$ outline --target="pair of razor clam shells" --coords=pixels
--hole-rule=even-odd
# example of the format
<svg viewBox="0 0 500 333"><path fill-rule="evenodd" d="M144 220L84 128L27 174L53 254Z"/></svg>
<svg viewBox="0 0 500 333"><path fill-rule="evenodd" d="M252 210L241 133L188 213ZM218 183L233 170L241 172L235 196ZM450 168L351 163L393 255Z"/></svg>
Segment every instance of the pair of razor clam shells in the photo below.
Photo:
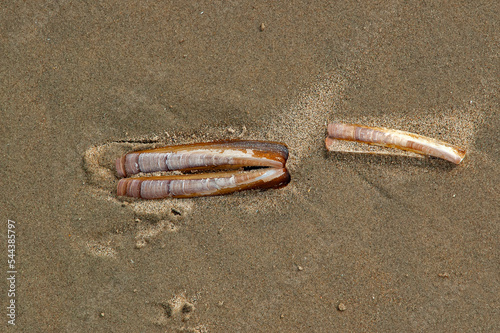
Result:
<svg viewBox="0 0 500 333"><path fill-rule="evenodd" d="M116 160L116 169L119 176L124 177L132 176L141 173L148 173L160 171L188 171L221 170L221 172L197 173L164 176L123 178L118 182L117 195L126 196L147 199L158 199L170 197L179 198L219 195L250 189L256 189L279 188L287 185L290 180L290 176L285 166L288 155L288 150L286 146L279 143L259 141L238 141L222 141L172 146L129 153ZM245 168L251 170L240 170Z"/></svg>
<svg viewBox="0 0 500 333"><path fill-rule="evenodd" d="M273 142L232 140L172 146L129 153L116 160L116 170L120 177L134 176L139 173L148 173L162 171L190 171L221 170L221 172L198 173L164 176L123 178L118 182L117 195L148 199L158 199L170 197L179 198L227 194L242 190L276 188L284 187L290 182L290 176L285 166L288 156L288 149L284 144ZM412 133L383 128L341 123L330 123L328 127L328 135L325 141L327 150L335 150L334 145L335 140L345 140L410 151L415 153L437 157L459 165L466 153L464 149L438 140Z"/></svg>

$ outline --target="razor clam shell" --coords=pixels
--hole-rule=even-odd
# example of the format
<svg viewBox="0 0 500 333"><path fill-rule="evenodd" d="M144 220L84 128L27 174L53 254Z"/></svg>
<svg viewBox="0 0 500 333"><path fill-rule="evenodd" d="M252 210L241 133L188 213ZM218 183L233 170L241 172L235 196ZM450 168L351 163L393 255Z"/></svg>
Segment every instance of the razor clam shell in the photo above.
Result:
<svg viewBox="0 0 500 333"><path fill-rule="evenodd" d="M147 173L159 171L171 171L178 170L183 171L192 170L215 169L234 169L244 167L263 167L284 168L288 155L288 149L285 145L273 142L229 140L227 141L221 141L171 146L128 153L116 160L116 169L119 176L124 177L142 172Z"/></svg>
<svg viewBox="0 0 500 333"><path fill-rule="evenodd" d="M355 124L333 123L328 124L328 135L325 141L326 148L332 151L333 140L342 140L353 141L380 146L392 148L396 148L424 155L427 155L444 159L453 163L458 164L462 161L466 153L464 149L442 141L423 136L413 133L383 128L364 126Z"/></svg>
<svg viewBox="0 0 500 333"><path fill-rule="evenodd" d="M238 171L213 173L149 177L125 178L120 180L117 187L117 196L127 196L146 199L159 199L171 197L176 198L180 198L221 195L249 189L256 189L277 188L285 186L290 182L290 176L288 172L285 168L265 168L248 171Z"/></svg>

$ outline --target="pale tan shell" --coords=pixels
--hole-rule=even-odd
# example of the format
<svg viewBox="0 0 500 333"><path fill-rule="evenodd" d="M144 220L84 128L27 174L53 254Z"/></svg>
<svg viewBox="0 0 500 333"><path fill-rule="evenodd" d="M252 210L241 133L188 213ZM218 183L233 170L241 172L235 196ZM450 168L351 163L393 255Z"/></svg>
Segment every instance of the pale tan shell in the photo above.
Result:
<svg viewBox="0 0 500 333"><path fill-rule="evenodd" d="M368 144L405 150L420 154L441 158L456 164L459 164L463 159L466 153L464 149L439 140L434 139L413 133L383 128L364 126L355 124L333 123L328 124L328 135L325 141L327 149L332 150L334 140L343 140L360 142Z"/></svg>

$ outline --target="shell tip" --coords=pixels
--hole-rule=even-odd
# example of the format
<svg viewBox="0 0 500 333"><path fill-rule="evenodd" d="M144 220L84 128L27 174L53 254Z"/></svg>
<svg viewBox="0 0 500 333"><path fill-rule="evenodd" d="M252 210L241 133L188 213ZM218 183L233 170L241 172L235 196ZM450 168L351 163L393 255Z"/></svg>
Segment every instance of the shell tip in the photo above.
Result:
<svg viewBox="0 0 500 333"><path fill-rule="evenodd" d="M125 155L117 159L115 163L116 171L119 177L126 177L125 162Z"/></svg>
<svg viewBox="0 0 500 333"><path fill-rule="evenodd" d="M122 179L118 182L117 189L117 196L125 196L127 193L127 189L128 179Z"/></svg>

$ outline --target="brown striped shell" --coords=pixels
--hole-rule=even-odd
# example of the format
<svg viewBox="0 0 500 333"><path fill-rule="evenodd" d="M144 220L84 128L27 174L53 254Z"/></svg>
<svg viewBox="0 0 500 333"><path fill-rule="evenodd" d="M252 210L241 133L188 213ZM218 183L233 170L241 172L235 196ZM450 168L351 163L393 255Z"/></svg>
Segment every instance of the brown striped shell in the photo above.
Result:
<svg viewBox="0 0 500 333"><path fill-rule="evenodd" d="M285 145L273 142L232 140L172 146L129 153L116 160L116 166L117 174L121 177L144 173L163 171L226 170L220 172L202 173L149 177L135 177L121 179L118 184L117 191L118 196L127 196L146 199L157 199L170 197L179 198L202 196L220 195L248 189L256 189L279 188L287 185L291 178L285 166L289 151ZM233 170L243 168L254 168L251 170L243 171Z"/></svg>
<svg viewBox="0 0 500 333"><path fill-rule="evenodd" d="M146 173L160 171L171 171L178 170L182 171L210 169L237 169L243 167L266 167L283 168L288 157L288 151L287 147L279 143L259 141L245 141L233 140L171 146L155 149L132 152L123 156L116 161L116 169L119 176L124 177L136 174L141 172Z"/></svg>
<svg viewBox="0 0 500 333"><path fill-rule="evenodd" d="M127 196L146 199L158 199L172 197L179 198L220 195L244 190L257 188L261 189L282 187L288 184L290 177L288 171L284 168L264 168L248 171L239 171L185 175L149 177L125 178L120 180L118 184L117 193L120 196Z"/></svg>

